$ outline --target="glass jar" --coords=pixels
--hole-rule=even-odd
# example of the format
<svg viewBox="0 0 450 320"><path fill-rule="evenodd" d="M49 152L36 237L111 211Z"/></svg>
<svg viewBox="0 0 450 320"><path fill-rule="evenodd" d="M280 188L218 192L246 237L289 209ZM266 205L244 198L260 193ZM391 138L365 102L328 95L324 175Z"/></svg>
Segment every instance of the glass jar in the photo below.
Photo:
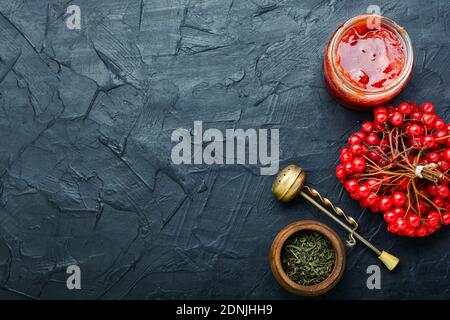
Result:
<svg viewBox="0 0 450 320"><path fill-rule="evenodd" d="M382 16L366 15L360 15L348 20L335 31L326 48L324 60L324 68L325 82L331 94L343 105L354 110L364 111L386 103L392 99L402 91L409 79L413 68L413 50L410 38L405 30L391 19ZM398 72L394 74L384 72L389 69L382 65L388 63L391 67L390 55L393 51L397 51L397 57L399 57L400 48L403 52L404 57L400 56L401 66L397 62ZM365 85L371 79L364 72L364 68L373 72L374 78L385 76L383 81L374 82L373 85ZM341 64L346 59L347 68L353 68L352 64L355 64L354 70L345 70ZM338 54L344 52L343 47L351 56L346 58ZM367 33L363 36L359 31L367 27ZM376 29L368 24L377 21ZM389 48L389 43L396 43L397 47ZM358 43L360 39L369 40L365 42ZM381 53L377 58L376 53Z"/></svg>

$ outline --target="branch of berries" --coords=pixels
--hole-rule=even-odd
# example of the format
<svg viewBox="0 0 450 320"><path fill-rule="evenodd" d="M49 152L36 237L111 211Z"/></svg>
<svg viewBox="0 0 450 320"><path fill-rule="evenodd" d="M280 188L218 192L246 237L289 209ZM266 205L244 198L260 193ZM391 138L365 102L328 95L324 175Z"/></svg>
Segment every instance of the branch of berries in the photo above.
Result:
<svg viewBox="0 0 450 320"><path fill-rule="evenodd" d="M433 233L443 225L450 225L450 193L449 189L450 177L450 125L436 115L433 104L427 101L419 108L416 104L403 102L397 107L390 105L374 109L374 122L367 121L362 124L362 129L348 138L348 145L340 150L340 163L336 168L336 175L352 198L359 201L361 207L368 207L374 213L381 212L388 225L388 231L400 235L424 237Z"/></svg>

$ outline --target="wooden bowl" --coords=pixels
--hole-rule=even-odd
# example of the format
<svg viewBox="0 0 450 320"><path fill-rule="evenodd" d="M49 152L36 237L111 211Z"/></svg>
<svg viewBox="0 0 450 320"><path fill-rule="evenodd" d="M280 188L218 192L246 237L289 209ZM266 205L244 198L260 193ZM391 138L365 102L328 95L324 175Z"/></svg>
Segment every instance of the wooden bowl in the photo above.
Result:
<svg viewBox="0 0 450 320"><path fill-rule="evenodd" d="M278 233L273 242L270 251L269 261L272 272L275 278L280 285L288 291L294 294L305 296L316 296L321 295L329 291L338 283L341 278L345 268L346 255L344 246L341 239L331 228L320 222L312 220L304 220L295 222L287 226ZM334 268L328 278L317 284L309 286L300 285L289 278L283 268L281 260L281 251L287 239L295 233L301 231L306 231L306 230L319 232L330 241L335 251L335 255L336 259Z"/></svg>

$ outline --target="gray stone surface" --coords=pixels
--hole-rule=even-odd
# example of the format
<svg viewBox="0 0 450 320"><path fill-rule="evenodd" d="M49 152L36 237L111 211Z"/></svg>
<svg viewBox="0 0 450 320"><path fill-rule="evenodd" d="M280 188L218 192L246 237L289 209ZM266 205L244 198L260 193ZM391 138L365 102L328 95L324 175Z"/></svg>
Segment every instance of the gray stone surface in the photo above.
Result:
<svg viewBox="0 0 450 320"><path fill-rule="evenodd" d="M279 287L271 275L267 261L270 244L277 232L292 221L309 218L321 220L340 232L335 224L302 201L283 206L274 200L270 190L273 176L260 176L258 166L174 166L170 160L171 132L177 128L193 128L193 120L202 120L207 128L280 128L281 164L300 163L307 171L311 183L358 219L363 233L377 245L399 255L402 265L394 272L382 271L382 290L366 289L366 268L378 260L361 245L348 250L348 262L344 278L325 298L387 299L420 298L450 298L449 257L450 231L445 229L424 240L401 238L387 233L382 217L364 211L344 192L334 176L338 149L360 122L371 116L343 109L326 92L322 79L322 59L326 42L340 23L366 10L366 3L358 1L284 0L136 0L68 1L0 0L0 298L66 298L70 299L127 298L246 298L289 299L296 298ZM434 101L441 117L450 121L450 3L446 1L415 1L377 1L385 15L396 20L408 30L414 45L416 64L410 83L395 101ZM66 290L66 266L79 263L82 271L82 290ZM68 30L65 21L68 4L79 4L82 16L81 30Z"/></svg>

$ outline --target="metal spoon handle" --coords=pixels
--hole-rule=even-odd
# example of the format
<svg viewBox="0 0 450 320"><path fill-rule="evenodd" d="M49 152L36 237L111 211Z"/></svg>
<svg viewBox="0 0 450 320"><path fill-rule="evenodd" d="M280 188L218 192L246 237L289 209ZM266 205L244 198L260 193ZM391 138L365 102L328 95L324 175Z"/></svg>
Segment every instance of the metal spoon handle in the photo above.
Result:
<svg viewBox="0 0 450 320"><path fill-rule="evenodd" d="M385 251L381 251L378 249L349 226L342 221L335 215L318 203L306 193L300 190L300 195L328 216L353 235L371 250L376 253L380 261L382 261L391 272L399 263L399 259Z"/></svg>
<svg viewBox="0 0 450 320"><path fill-rule="evenodd" d="M354 246L356 243L356 239L355 241L354 234L355 230L357 230L358 226L358 224L352 217L347 215L342 209L336 206L327 198L322 196L317 190L306 185L305 184L304 188L309 191L310 194L317 198L325 205L331 207L332 210L339 216L343 217L351 226L351 231L349 231L349 238L346 242L348 246Z"/></svg>
<svg viewBox="0 0 450 320"><path fill-rule="evenodd" d="M355 231L332 213L324 207L318 203L306 193L302 190L299 194L303 197L308 201L315 206L324 213L331 218L346 230L352 234L359 240L378 255L379 256L382 252L369 242L363 238L360 234Z"/></svg>

